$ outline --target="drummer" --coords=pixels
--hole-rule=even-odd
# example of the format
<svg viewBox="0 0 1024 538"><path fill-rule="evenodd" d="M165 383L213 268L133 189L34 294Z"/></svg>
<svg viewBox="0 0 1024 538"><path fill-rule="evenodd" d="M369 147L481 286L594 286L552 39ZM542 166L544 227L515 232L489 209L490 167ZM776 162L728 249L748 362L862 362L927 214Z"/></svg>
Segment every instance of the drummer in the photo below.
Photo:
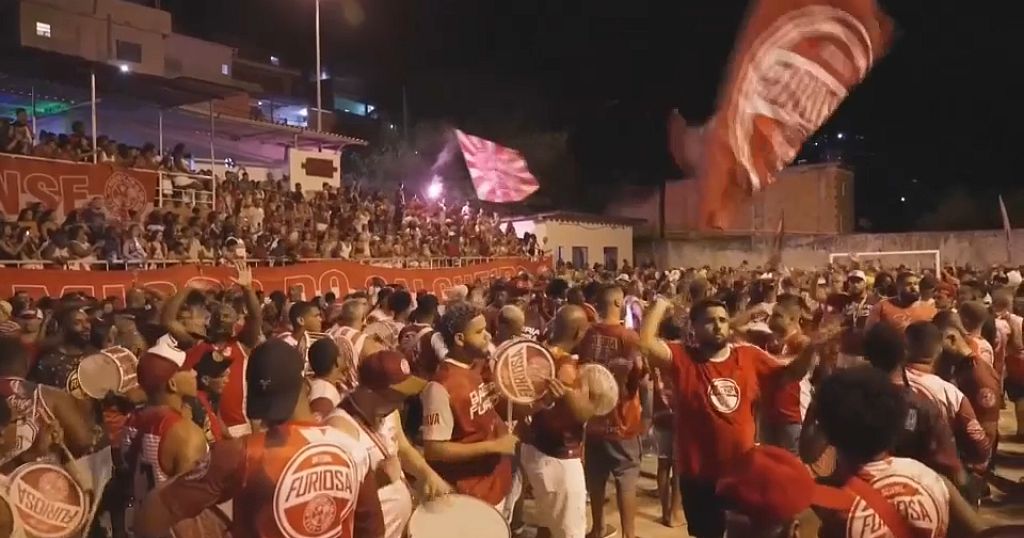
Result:
<svg viewBox="0 0 1024 538"><path fill-rule="evenodd" d="M423 434L425 458L439 475L454 487L457 492L475 497L494 506L509 519L518 494L513 494L512 457L519 442L495 410L497 396L487 359L491 336L487 333L485 318L477 308L465 301L448 305L439 325L439 332L447 349L446 357L438 366L433 378L421 395L424 419Z"/></svg>
<svg viewBox="0 0 1024 538"><path fill-rule="evenodd" d="M84 413L71 394L62 389L34 383L26 380L29 359L28 352L17 337L0 337L0 399L6 400L15 417L17 437L13 443L1 443L7 448L0 456L0 472L9 472L25 462L44 458L60 459L63 455L58 446L53 446L48 437L59 427L61 440L75 458L90 453L95 445L101 441L92 415Z"/></svg>
<svg viewBox="0 0 1024 538"><path fill-rule="evenodd" d="M124 444L125 458L132 475L132 496L140 501L152 490L169 479L190 471L208 451L207 440L203 430L191 420L191 409L185 400L197 397L197 378L191 364L187 363L185 352L171 346L164 341L142 354L138 366L138 382L148 396L148 405L132 417L127 428L127 438ZM226 525L209 511L197 516L178 522L173 529L176 537L224 536Z"/></svg>
<svg viewBox="0 0 1024 538"><path fill-rule="evenodd" d="M190 306L182 310L186 300L196 289L186 286L166 303L162 312L162 323L177 346L189 355L188 362L193 363L199 361L192 356L201 357L211 352L216 360L227 361L231 366L221 399L219 413L226 426L228 437L239 437L252 432L245 410L244 365L249 352L261 338L262 321L261 306L253 287L252 270L240 265L235 283L243 290L246 304L245 324L236 337L235 329L238 319L238 312L228 303L214 304L207 315L202 308Z"/></svg>
<svg viewBox="0 0 1024 538"><path fill-rule="evenodd" d="M552 323L552 335L547 345L555 361L556 377L550 384L551 395L559 399L553 405L534 414L531 424L525 431L521 454L522 468L531 486L536 504L546 508L537 512L541 529L538 533L539 538L584 538L586 534L586 513L587 493L582 461L582 444L585 424L594 414L594 408L584 390L571 388L577 381L577 357L569 353L581 342L588 327L586 312L579 306L567 305L559 309Z"/></svg>
<svg viewBox="0 0 1024 538"><path fill-rule="evenodd" d="M519 338L525 338L524 330L525 326L525 314L520 308L514 305L504 305L496 312L494 324L496 330L494 344L499 345L507 341Z"/></svg>
<svg viewBox="0 0 1024 538"><path fill-rule="evenodd" d="M328 423L343 430L355 428L358 432L358 439L369 453L371 466L376 474L376 481L386 530L385 538L402 538L412 512L413 504L405 478L405 472L415 477L426 500L451 492L452 488L430 467L416 448L412 446L404 434L399 411L408 397L419 395L427 383L424 379L411 375L408 360L398 351L387 350L375 353L362 362L358 370L358 385L342 402L329 418Z"/></svg>
<svg viewBox="0 0 1024 538"><path fill-rule="evenodd" d="M267 425L268 429L240 439L229 439L215 444L193 471L172 480L146 497L135 517L135 535L140 538L163 538L175 523L228 500L234 500L237 513L245 515L232 520L231 536L238 538L305 536L315 529L317 536L341 536L365 538L384 538L384 528L374 475L370 470L367 451L353 438L356 432L317 425L308 401L308 385L303 375L303 360L298 351L278 339L271 339L255 349L248 361L245 376L247 414Z"/></svg>

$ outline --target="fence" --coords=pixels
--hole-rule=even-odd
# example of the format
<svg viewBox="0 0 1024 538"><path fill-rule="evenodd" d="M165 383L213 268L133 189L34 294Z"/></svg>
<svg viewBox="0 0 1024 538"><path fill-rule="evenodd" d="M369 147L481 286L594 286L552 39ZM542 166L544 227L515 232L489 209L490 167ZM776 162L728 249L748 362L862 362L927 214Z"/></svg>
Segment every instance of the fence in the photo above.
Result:
<svg viewBox="0 0 1024 538"><path fill-rule="evenodd" d="M350 260L338 258L314 258L292 259L270 258L250 258L239 260L213 259L193 260L146 260L142 261L74 260L62 263L43 260L0 260L0 268L17 268L21 269L99 271L122 270L145 270L190 265L214 267L215 266L233 266L241 262L249 267L279 267L318 262L353 262L371 266L398 269L434 269L455 268L506 260L521 260L521 257L438 257L417 259L404 257L368 258Z"/></svg>

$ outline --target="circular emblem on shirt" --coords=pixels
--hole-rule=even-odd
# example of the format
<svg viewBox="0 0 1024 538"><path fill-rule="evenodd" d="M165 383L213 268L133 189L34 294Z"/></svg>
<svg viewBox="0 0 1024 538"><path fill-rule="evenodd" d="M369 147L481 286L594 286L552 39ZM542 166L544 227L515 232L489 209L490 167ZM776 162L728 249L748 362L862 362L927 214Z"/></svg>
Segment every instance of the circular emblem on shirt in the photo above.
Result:
<svg viewBox="0 0 1024 538"><path fill-rule="evenodd" d="M916 532L915 537L937 538L945 535L947 525L945 513L946 507L928 491L910 477L899 475L889 475L870 482L871 487L882 494L885 499L892 504ZM846 537L851 538L885 538L893 535L878 515L867 504L864 500L858 497L851 508L847 520Z"/></svg>
<svg viewBox="0 0 1024 538"><path fill-rule="evenodd" d="M725 413L732 413L738 408L741 400L741 393L738 385L732 378L718 378L711 381L708 391L708 395L711 405L720 412Z"/></svg>
<svg viewBox="0 0 1024 538"><path fill-rule="evenodd" d="M354 509L356 483L351 459L339 446L324 443L305 446L293 455L284 468L277 483L273 500L274 516L279 529L283 535L298 538L335 538L341 536L346 528L344 524L346 518Z"/></svg>
<svg viewBox="0 0 1024 538"><path fill-rule="evenodd" d="M48 464L28 464L19 468L11 478L9 499L18 513L28 535L38 538L68 538L80 533L80 528L84 523L88 504L86 496L81 488L66 471L56 466Z"/></svg>

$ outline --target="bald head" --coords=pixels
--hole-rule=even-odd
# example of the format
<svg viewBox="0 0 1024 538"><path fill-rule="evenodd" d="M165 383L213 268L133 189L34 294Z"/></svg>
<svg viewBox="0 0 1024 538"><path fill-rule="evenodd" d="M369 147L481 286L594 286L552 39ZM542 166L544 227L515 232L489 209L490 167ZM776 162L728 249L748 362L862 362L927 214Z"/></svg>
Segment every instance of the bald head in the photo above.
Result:
<svg viewBox="0 0 1024 538"><path fill-rule="evenodd" d="M565 348L570 349L574 348L581 340L587 328L588 322L586 311L582 307L575 305L568 304L561 307L557 312L552 322L552 333L551 340L552 344Z"/></svg>
<svg viewBox="0 0 1024 538"><path fill-rule="evenodd" d="M364 299L348 299L342 303L341 310L338 321L339 325L352 328L361 329L367 314L368 305Z"/></svg>
<svg viewBox="0 0 1024 538"><path fill-rule="evenodd" d="M499 343L521 336L525 325L525 314L520 308L514 305L505 305L499 311L497 321L497 333L494 338Z"/></svg>

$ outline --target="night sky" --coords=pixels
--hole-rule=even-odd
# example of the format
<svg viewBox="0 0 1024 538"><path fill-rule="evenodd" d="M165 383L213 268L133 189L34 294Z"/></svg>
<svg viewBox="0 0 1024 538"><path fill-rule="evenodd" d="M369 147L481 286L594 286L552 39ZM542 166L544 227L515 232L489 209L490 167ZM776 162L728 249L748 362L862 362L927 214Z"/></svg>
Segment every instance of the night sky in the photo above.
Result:
<svg viewBox="0 0 1024 538"><path fill-rule="evenodd" d="M371 81L373 101L398 112L402 85L407 86L411 113L416 120L443 119L497 140L534 131L566 130L578 174L597 189L619 182L655 184L678 175L665 149L665 118L669 109L677 106L690 123L702 123L712 111L717 89L747 3L742 1L644 0L617 1L597 0L360 0L366 20L358 26L346 22L341 0L323 0L325 64L336 74L353 73ZM978 206L959 217L967 227L996 226L995 195L1003 192L1015 221L1024 224L1024 196L1018 162L1022 157L1020 99L1024 76L1020 26L1006 9L1010 2L883 1L900 29L892 50L819 133L831 144L847 144L847 162L857 170L857 214L876 231L916 227L935 207L966 197ZM313 0L163 0L162 6L174 13L177 31L278 55L288 64L304 67L313 65ZM835 134L842 132L847 142L837 142Z"/></svg>

